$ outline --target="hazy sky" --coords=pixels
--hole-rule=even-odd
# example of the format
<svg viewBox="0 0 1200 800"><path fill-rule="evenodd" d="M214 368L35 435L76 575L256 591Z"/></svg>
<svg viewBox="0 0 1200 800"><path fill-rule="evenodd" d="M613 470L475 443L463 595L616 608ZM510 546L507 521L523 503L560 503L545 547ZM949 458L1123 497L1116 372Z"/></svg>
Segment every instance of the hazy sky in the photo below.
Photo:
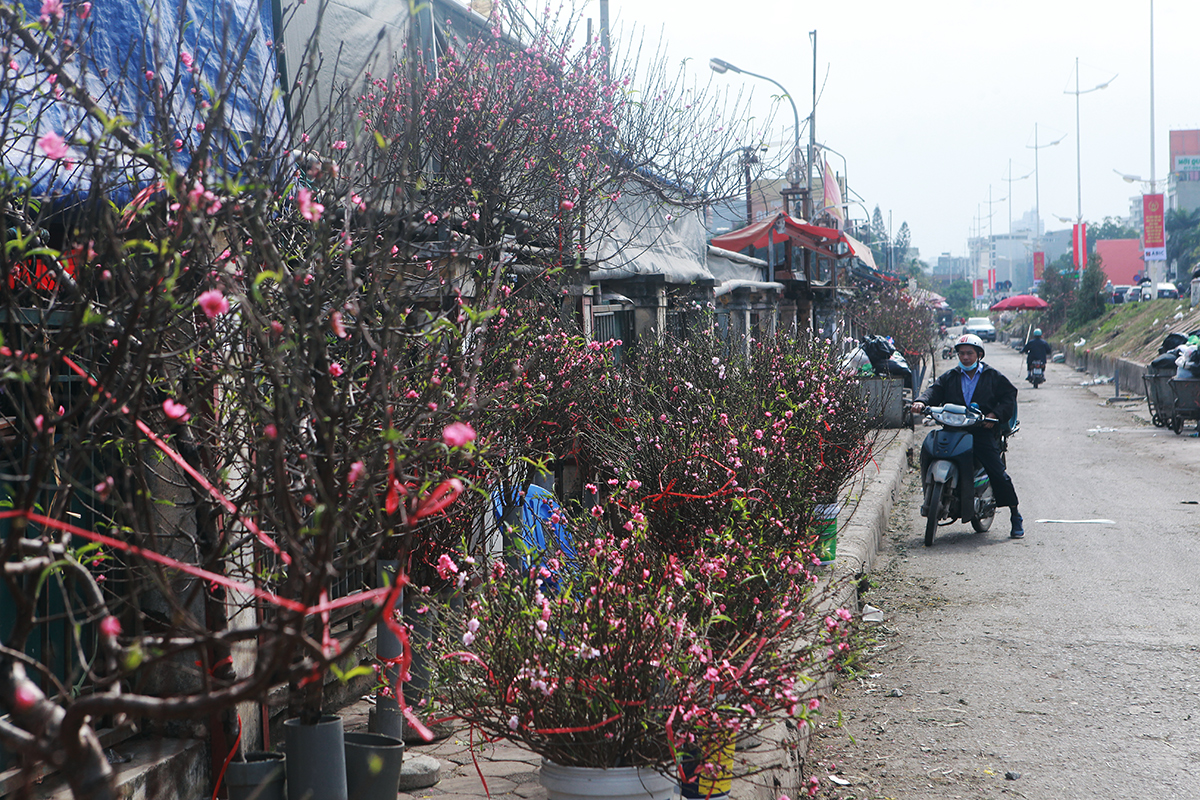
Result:
<svg viewBox="0 0 1200 800"><path fill-rule="evenodd" d="M989 185L993 200L1008 196L1009 158L1014 179L1034 171L1034 127L1041 145L1065 136L1059 145L1038 150L1041 213L1047 231L1068 227L1054 217L1076 217L1076 103L1074 58L1079 57L1081 91L1116 77L1107 89L1080 95L1083 219L1129 215L1129 200L1143 190L1122 180L1113 170L1150 178L1150 0L841 0L821 2L770 0L611 0L612 25L636 23L664 33L672 58L688 58L706 78L710 56L776 79L792 93L803 122L811 105L813 56L808 31L817 30L817 83L824 88L817 109L817 140L847 156L849 187L862 196L868 210L891 211L895 230L906 220L923 259L929 261L944 251L965 256L967 239L978 223L987 236ZM1165 179L1169 169L1169 130L1200 127L1200 0L1157 0L1154 4L1155 177ZM1015 220L1035 206L1034 176L1012 183L1012 215ZM747 82L764 109L777 89L763 81L728 72L720 81ZM1008 231L1008 200L992 204L992 233ZM774 139L791 140L790 107L777 114L780 128ZM831 167L841 173L841 161L830 156ZM851 216L865 216L857 206Z"/></svg>

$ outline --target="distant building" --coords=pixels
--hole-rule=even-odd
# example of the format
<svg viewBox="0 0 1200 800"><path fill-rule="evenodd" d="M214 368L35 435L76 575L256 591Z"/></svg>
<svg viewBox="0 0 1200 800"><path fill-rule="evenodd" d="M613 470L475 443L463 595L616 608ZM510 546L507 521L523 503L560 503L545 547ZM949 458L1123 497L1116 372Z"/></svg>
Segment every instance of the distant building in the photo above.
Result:
<svg viewBox="0 0 1200 800"><path fill-rule="evenodd" d="M1051 231L1044 234L1041 240L1041 248L1045 255L1045 262L1047 266L1064 255L1071 252L1072 234L1070 229L1059 231Z"/></svg>
<svg viewBox="0 0 1200 800"><path fill-rule="evenodd" d="M1200 130L1170 130L1170 156L1171 162L1167 193L1167 209L1189 210L1200 208Z"/></svg>
<svg viewBox="0 0 1200 800"><path fill-rule="evenodd" d="M948 252L940 255L933 267L933 276L948 283L957 280L967 280L970 273L971 263L969 257L953 256Z"/></svg>
<svg viewBox="0 0 1200 800"><path fill-rule="evenodd" d="M1095 252L1101 259L1103 271L1114 285L1133 285L1135 275L1141 275L1145 269L1145 263L1142 258L1142 248L1140 239L1113 239L1111 240L1100 240L1095 243Z"/></svg>

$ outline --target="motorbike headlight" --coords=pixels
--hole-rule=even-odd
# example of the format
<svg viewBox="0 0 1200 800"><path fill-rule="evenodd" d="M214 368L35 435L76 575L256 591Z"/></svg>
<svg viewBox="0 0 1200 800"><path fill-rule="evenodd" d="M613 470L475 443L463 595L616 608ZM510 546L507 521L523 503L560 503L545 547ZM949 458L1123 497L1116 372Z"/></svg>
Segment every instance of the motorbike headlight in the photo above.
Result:
<svg viewBox="0 0 1200 800"><path fill-rule="evenodd" d="M965 414L954 413L950 412L944 412L938 419L944 424L952 426L964 426L967 422L967 418Z"/></svg>

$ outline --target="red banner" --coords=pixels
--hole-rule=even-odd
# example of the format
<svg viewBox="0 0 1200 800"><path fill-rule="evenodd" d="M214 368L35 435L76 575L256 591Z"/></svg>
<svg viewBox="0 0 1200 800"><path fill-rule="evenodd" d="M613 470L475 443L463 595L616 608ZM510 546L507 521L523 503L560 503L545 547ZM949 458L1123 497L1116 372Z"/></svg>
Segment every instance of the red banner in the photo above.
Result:
<svg viewBox="0 0 1200 800"><path fill-rule="evenodd" d="M989 290L994 290L996 283L996 269L989 269L987 275L987 285Z"/></svg>
<svg viewBox="0 0 1200 800"><path fill-rule="evenodd" d="M1143 196L1144 261L1166 260L1163 194L1148 194Z"/></svg>
<svg viewBox="0 0 1200 800"><path fill-rule="evenodd" d="M974 289L973 296L976 298L983 297L987 290L987 283L985 279L974 279Z"/></svg>
<svg viewBox="0 0 1200 800"><path fill-rule="evenodd" d="M1039 281L1043 279L1045 266L1045 252L1033 252L1033 281Z"/></svg>
<svg viewBox="0 0 1200 800"><path fill-rule="evenodd" d="M1082 222L1073 226L1073 237L1072 244L1074 263L1077 270L1082 270L1086 267L1087 255L1087 242L1086 238L1087 224Z"/></svg>

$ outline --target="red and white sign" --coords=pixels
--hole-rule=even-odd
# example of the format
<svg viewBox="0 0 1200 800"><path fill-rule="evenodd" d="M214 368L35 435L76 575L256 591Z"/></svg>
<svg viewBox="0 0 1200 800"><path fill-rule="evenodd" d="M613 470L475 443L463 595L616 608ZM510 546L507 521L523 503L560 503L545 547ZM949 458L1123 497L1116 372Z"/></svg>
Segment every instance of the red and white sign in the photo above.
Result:
<svg viewBox="0 0 1200 800"><path fill-rule="evenodd" d="M1045 266L1045 252L1033 252L1033 281L1039 281L1043 279Z"/></svg>
<svg viewBox="0 0 1200 800"><path fill-rule="evenodd" d="M1163 194L1148 194L1143 196L1143 231L1144 261L1166 261Z"/></svg>
<svg viewBox="0 0 1200 800"><path fill-rule="evenodd" d="M979 298L985 296L987 289L987 281L984 279L975 279L973 289L974 289L973 294L974 298Z"/></svg>
<svg viewBox="0 0 1200 800"><path fill-rule="evenodd" d="M989 269L987 273L987 286L989 290L994 290L996 283L996 269Z"/></svg>
<svg viewBox="0 0 1200 800"><path fill-rule="evenodd" d="M1074 264L1077 270L1082 270L1086 267L1087 259L1087 241L1086 236L1087 224L1083 222L1073 225L1073 234L1072 245L1074 260Z"/></svg>

